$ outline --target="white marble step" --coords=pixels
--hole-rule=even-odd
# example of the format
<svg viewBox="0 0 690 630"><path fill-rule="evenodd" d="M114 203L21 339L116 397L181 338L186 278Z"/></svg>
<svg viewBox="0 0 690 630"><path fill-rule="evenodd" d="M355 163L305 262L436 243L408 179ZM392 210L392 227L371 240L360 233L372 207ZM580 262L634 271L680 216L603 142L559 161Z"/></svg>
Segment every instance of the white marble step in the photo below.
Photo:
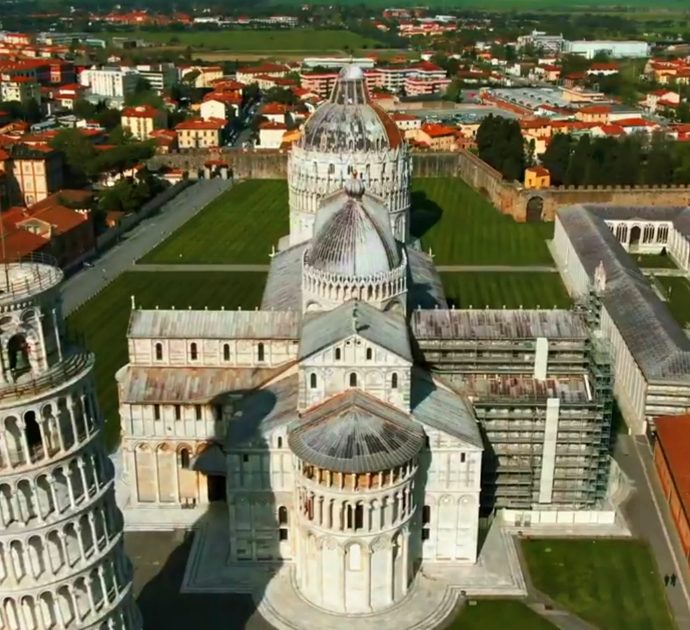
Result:
<svg viewBox="0 0 690 630"><path fill-rule="evenodd" d="M425 578L421 575L417 576L412 589L408 595L401 603L378 614L364 615L335 615L314 607L296 591L292 578L292 569L287 567L273 578L257 606L261 615L278 630L323 630L327 628L354 628L358 630L432 630L442 624L456 609L458 598L458 592L442 584Z"/></svg>

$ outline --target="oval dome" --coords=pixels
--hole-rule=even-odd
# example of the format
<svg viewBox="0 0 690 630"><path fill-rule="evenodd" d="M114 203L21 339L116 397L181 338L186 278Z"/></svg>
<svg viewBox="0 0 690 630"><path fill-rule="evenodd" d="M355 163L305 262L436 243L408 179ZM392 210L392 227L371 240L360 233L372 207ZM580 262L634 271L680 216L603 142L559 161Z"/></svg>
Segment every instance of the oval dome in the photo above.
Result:
<svg viewBox="0 0 690 630"><path fill-rule="evenodd" d="M395 122L382 110L371 102L366 85L363 71L358 66L348 65L341 70L333 88L329 101L321 105L307 121L300 139L300 144L303 148L328 153L380 150L394 148L402 144L403 137Z"/></svg>
<svg viewBox="0 0 690 630"><path fill-rule="evenodd" d="M401 261L397 245L391 231L386 210L372 196L364 194L364 183L358 179L351 179L346 184L344 190L324 200L317 216L317 223L314 237L306 255L306 264L325 272L356 277L365 277L387 272L398 267Z"/></svg>

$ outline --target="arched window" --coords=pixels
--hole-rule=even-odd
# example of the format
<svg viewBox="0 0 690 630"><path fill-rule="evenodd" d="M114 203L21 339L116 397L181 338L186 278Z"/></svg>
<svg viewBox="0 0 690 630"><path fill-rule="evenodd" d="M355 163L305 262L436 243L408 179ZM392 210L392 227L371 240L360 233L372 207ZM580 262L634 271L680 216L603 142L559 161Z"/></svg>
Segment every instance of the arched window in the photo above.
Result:
<svg viewBox="0 0 690 630"><path fill-rule="evenodd" d="M262 363L265 359L265 350L263 342L259 342L257 348L257 360Z"/></svg>
<svg viewBox="0 0 690 630"><path fill-rule="evenodd" d="M163 359L163 347L161 343L156 343L155 346L155 359L159 361Z"/></svg>
<svg viewBox="0 0 690 630"><path fill-rule="evenodd" d="M286 507L284 506L280 506L278 510L278 519L279 525L287 525L288 523L288 511Z"/></svg>
<svg viewBox="0 0 690 630"><path fill-rule="evenodd" d="M337 361L341 360L341 350L340 348L336 348L335 351L335 360Z"/></svg>
<svg viewBox="0 0 690 630"><path fill-rule="evenodd" d="M191 360L197 360L198 356L197 344L193 341L190 345L190 356Z"/></svg>
<svg viewBox="0 0 690 630"><path fill-rule="evenodd" d="M355 372L351 372L349 376L349 386L352 387L357 387L357 375Z"/></svg>
<svg viewBox="0 0 690 630"><path fill-rule="evenodd" d="M317 387L317 375L313 372L310 376L310 388L312 389L316 389Z"/></svg>
<svg viewBox="0 0 690 630"><path fill-rule="evenodd" d="M180 468L185 469L190 469L190 453L189 449L184 448L179 451L179 462Z"/></svg>
<svg viewBox="0 0 690 630"><path fill-rule="evenodd" d="M223 360L225 361L229 361L230 359L230 348L229 344L224 344L223 347Z"/></svg>
<svg viewBox="0 0 690 630"><path fill-rule="evenodd" d="M397 389L398 387L398 375L395 371L391 376L391 388L393 389Z"/></svg>
<svg viewBox="0 0 690 630"><path fill-rule="evenodd" d="M195 419L198 420L202 420L202 415L203 417L202 410L202 406L200 405L195 405Z"/></svg>
<svg viewBox="0 0 690 630"><path fill-rule="evenodd" d="M31 460L35 461L38 457L42 456L42 448L41 431L36 419L36 415L34 411L30 410L24 414L25 430L25 435L27 443L29 447Z"/></svg>
<svg viewBox="0 0 690 630"><path fill-rule="evenodd" d="M367 348L366 351L366 360L372 360L373 356L373 352L372 348Z"/></svg>
<svg viewBox="0 0 690 630"><path fill-rule="evenodd" d="M282 437L279 436L277 439L277 448L282 448L283 444Z"/></svg>
<svg viewBox="0 0 690 630"><path fill-rule="evenodd" d="M359 530L364 527L364 506L359 502L356 506L355 510L354 529Z"/></svg>

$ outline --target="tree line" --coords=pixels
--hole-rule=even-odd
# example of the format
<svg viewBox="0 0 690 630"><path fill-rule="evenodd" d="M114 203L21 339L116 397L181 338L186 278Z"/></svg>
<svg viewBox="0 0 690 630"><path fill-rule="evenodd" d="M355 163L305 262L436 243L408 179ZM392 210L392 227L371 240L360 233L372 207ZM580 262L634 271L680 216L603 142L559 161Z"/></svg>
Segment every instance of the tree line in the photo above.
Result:
<svg viewBox="0 0 690 630"><path fill-rule="evenodd" d="M574 137L568 134L558 134L554 136L545 152L541 155L541 162L550 172L553 185L665 185L690 183L690 146L686 143L678 142L661 133L654 133L651 138L643 134L625 136L619 139L610 137L593 138L588 135Z"/></svg>

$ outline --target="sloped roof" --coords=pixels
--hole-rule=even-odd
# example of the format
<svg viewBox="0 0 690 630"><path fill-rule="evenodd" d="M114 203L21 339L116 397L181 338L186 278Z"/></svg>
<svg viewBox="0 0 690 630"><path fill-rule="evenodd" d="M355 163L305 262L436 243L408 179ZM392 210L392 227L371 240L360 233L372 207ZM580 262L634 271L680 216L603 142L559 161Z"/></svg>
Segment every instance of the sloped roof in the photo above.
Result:
<svg viewBox="0 0 690 630"><path fill-rule="evenodd" d="M217 397L228 393L255 389L279 373L283 368L276 369L262 368L201 368L157 367L129 365L116 375L120 386L120 402L134 404L169 403L206 403L212 401Z"/></svg>
<svg viewBox="0 0 690 630"><path fill-rule="evenodd" d="M413 418L422 424L446 433L478 448L483 449L483 443L476 419L470 404L460 395L445 387L439 379L434 379L430 374L419 368L414 368L412 373L411 404L411 413Z"/></svg>
<svg viewBox="0 0 690 630"><path fill-rule="evenodd" d="M351 390L333 397L310 410L290 428L288 443L295 455L304 461L327 470L348 473L376 472L390 469L408 462L416 456L424 444L424 432L420 425L412 421L406 413L359 390Z"/></svg>
<svg viewBox="0 0 690 630"><path fill-rule="evenodd" d="M299 335L299 316L291 311L260 311L176 310L172 309L150 310L135 309L131 312L127 336L131 338L232 339L297 339Z"/></svg>
<svg viewBox="0 0 690 630"><path fill-rule="evenodd" d="M684 229L678 229L684 234L688 234L683 215L690 211L679 208L663 208L613 207L589 205L580 205L563 208L558 211L558 219L566 231L580 261L591 279L598 265L602 263L606 274L606 284L602 297L602 301L638 365L648 380L665 379L690 381L690 340L672 315L667 306L655 293L649 282L632 259L621 246L605 222L607 218L629 219L644 218L651 220L668 220L679 221Z"/></svg>
<svg viewBox="0 0 690 630"><path fill-rule="evenodd" d="M366 303L352 300L330 311L308 315L304 321L299 350L299 358L307 357L344 339L357 335L385 349L410 362L413 360L408 329L403 316L392 312L383 312Z"/></svg>

